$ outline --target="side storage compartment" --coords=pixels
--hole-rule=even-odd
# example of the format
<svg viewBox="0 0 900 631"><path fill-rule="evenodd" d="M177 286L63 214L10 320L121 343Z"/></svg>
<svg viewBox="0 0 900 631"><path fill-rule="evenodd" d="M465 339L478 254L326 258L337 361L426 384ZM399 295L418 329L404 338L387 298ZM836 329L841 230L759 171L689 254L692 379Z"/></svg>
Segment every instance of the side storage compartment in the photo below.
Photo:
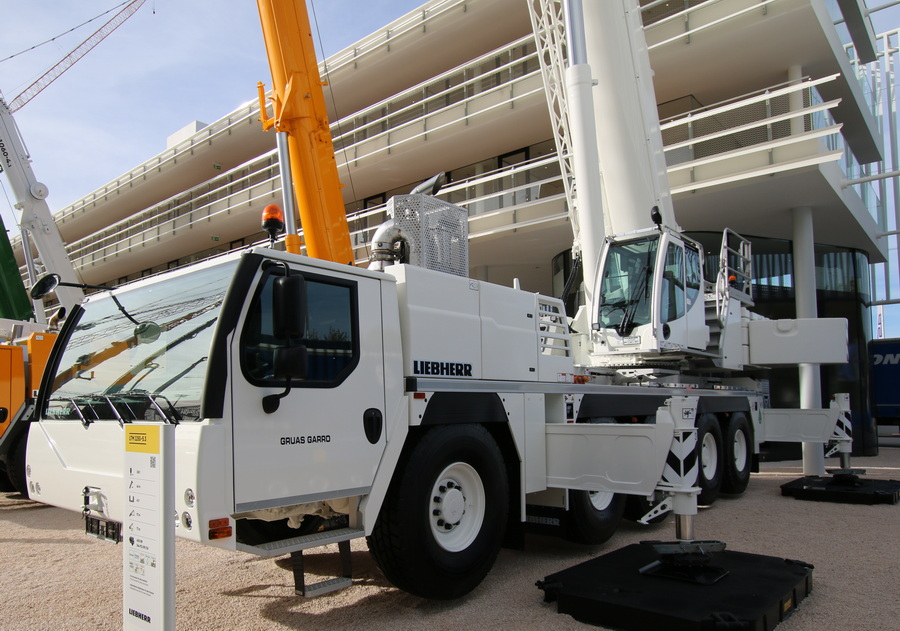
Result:
<svg viewBox="0 0 900 631"><path fill-rule="evenodd" d="M552 487L591 491L608 491L627 494L648 495L654 490L661 477L673 436L672 423L658 422L649 425L595 424L547 424L546 429L547 455L547 486Z"/></svg>

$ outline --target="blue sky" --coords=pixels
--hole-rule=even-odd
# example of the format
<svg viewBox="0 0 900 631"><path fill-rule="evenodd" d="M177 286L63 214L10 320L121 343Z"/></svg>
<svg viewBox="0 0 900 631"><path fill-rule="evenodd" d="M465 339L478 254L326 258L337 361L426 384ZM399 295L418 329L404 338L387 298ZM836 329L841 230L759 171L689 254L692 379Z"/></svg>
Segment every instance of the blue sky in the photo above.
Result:
<svg viewBox="0 0 900 631"><path fill-rule="evenodd" d="M242 104L256 98L256 81L271 83L256 5L253 0L147 0L135 14L14 116L30 153L36 177L48 186L51 212L61 209L165 149L167 137L193 121L214 122ZM0 59L4 59L54 37L120 4L122 0L0 0L0 19L3 25ZM313 36L319 34L325 55L339 51L420 6L424 0L314 0ZM0 90L9 102L113 16L114 12L36 49L0 63ZM4 195L0 195L0 211L8 231L18 232L8 199L12 192L2 175Z"/></svg>

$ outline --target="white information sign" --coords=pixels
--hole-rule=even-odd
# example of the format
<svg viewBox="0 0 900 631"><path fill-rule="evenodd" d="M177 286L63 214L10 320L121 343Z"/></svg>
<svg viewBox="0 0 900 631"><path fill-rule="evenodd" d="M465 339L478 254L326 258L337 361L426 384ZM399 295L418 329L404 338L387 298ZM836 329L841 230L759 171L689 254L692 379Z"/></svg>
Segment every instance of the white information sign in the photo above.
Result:
<svg viewBox="0 0 900 631"><path fill-rule="evenodd" d="M125 513L122 532L123 548L123 631L169 631L175 629L174 588L175 584L174 523L174 458L174 425L149 425L125 424Z"/></svg>

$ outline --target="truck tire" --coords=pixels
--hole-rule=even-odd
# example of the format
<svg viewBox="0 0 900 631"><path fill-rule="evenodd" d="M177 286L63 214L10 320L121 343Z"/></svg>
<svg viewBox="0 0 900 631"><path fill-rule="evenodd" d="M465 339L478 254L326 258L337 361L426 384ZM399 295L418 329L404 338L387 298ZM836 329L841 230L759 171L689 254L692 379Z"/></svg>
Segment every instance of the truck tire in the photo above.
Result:
<svg viewBox="0 0 900 631"><path fill-rule="evenodd" d="M622 520L626 499L625 495L608 492L594 492L569 490L569 510L567 516L566 538L576 543L595 545L604 543L612 537Z"/></svg>
<svg viewBox="0 0 900 631"><path fill-rule="evenodd" d="M12 447L8 455L7 468L7 474L9 479L13 486L18 492L27 497L28 495L26 472L26 456L27 434L19 438Z"/></svg>
<svg viewBox="0 0 900 631"><path fill-rule="evenodd" d="M366 539L374 559L389 580L400 589L424 598L437 599L455 599L467 594L481 582L493 565L503 540L509 503L506 467L499 447L488 431L481 425L462 424L433 427L420 438L395 474L371 536Z"/></svg>
<svg viewBox="0 0 900 631"><path fill-rule="evenodd" d="M697 440L698 462L699 467L697 485L701 490L697 500L699 505L708 505L713 503L718 496L721 489L723 474L723 441L721 428L715 415L707 413L700 415L697 421Z"/></svg>
<svg viewBox="0 0 900 631"><path fill-rule="evenodd" d="M724 450L722 491L731 494L738 494L744 492L749 482L752 462L752 429L746 413L738 412L732 415L727 425L723 441Z"/></svg>

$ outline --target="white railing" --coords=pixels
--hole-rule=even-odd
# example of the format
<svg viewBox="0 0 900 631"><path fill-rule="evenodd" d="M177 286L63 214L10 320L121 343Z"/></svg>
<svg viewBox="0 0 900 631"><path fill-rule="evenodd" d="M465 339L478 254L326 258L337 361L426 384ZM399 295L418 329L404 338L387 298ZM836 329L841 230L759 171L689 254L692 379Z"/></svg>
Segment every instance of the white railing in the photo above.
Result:
<svg viewBox="0 0 900 631"><path fill-rule="evenodd" d="M537 61L537 54L532 45L532 37L528 36L510 44L500 51L494 51L466 64L465 68L456 68L342 119L332 126L336 156L347 164L367 159L458 125L465 125L475 118L489 114L499 108L509 108L513 102L542 92ZM501 64L484 71L478 70L490 61L503 57L509 58ZM513 50L530 47L529 54L514 58ZM485 108L477 105L491 98L495 101ZM464 77L461 81L448 85L451 79L457 78ZM494 84L486 88L483 84L489 80ZM454 116L445 116L453 111Z"/></svg>
<svg viewBox="0 0 900 631"><path fill-rule="evenodd" d="M352 46L337 53L320 63L320 73L324 77L328 71L334 71L356 63L368 53L381 50L399 37L415 30L427 29L428 23L457 8L465 6L467 0L436 0L392 23L383 30L375 33L361 40Z"/></svg>
<svg viewBox="0 0 900 631"><path fill-rule="evenodd" d="M280 183L273 155L267 154L202 185L155 206L138 216L118 223L69 246L78 268L122 249L140 247L166 239L179 230L189 230L200 221L206 223L262 197L277 199L280 194ZM472 239L565 217L565 204L547 206L543 216L518 215L517 210L550 200L562 200L564 191L556 155L552 154L528 162L480 174L468 180L453 182L441 191L441 198L464 207L469 211ZM705 163L719 160L723 153L737 154L734 147L752 127L766 128L803 115L809 128L827 109L810 97L801 111L775 113L771 116L753 119L748 113L775 99L784 99L791 90L813 90L813 81L792 86L773 86L770 90L700 110L694 110L662 122L667 153L678 156L694 144L708 142L704 157L692 152L689 161L672 160L671 177L676 178L679 171L697 169ZM357 247L357 259L364 260L367 256L366 248L376 227L384 217L383 206L348 214L353 242ZM769 139L768 131L762 137L770 143L787 143L805 140L805 134ZM827 127L807 133L835 134L837 130ZM495 220L502 217L506 223L500 227ZM267 169L270 173L255 183ZM546 167L557 167L548 175ZM233 175L243 170L240 178ZM751 146L743 151L756 150Z"/></svg>
<svg viewBox="0 0 900 631"><path fill-rule="evenodd" d="M184 141L170 148L75 202L55 215L57 221L63 221L69 216L75 214L99 199L130 187L134 181L140 180L168 165L173 165L182 157L191 154L198 146L209 143L221 136L228 135L233 127L250 119L254 121L259 118L258 102L251 102L242 106L224 118L204 128Z"/></svg>
<svg viewBox="0 0 900 631"><path fill-rule="evenodd" d="M726 0L707 0L703 2L690 2L682 0L658 1L641 7L643 20L646 28L677 31L675 35L669 36L657 41L648 37L648 48L651 50L676 41L690 41L691 36L752 12L760 12L765 13L767 6L780 0L758 0L731 11L717 11L718 17L714 17L711 10L720 9L716 5Z"/></svg>
<svg viewBox="0 0 900 631"><path fill-rule="evenodd" d="M661 125L672 194L717 185L725 182L788 170L801 166L839 160L843 152L833 138L838 137L841 127L835 124L829 113L840 101L823 102L816 91L816 86L836 80L837 74L818 79L779 85L708 107L694 110L662 120ZM739 160L761 152L766 154L766 164L751 170L735 168L735 175L721 168L725 160ZM799 155L793 150L788 158L781 159L779 149L808 143L810 148ZM718 172L713 176L705 175L702 168L715 163ZM791 105L792 96L801 96L802 106Z"/></svg>

